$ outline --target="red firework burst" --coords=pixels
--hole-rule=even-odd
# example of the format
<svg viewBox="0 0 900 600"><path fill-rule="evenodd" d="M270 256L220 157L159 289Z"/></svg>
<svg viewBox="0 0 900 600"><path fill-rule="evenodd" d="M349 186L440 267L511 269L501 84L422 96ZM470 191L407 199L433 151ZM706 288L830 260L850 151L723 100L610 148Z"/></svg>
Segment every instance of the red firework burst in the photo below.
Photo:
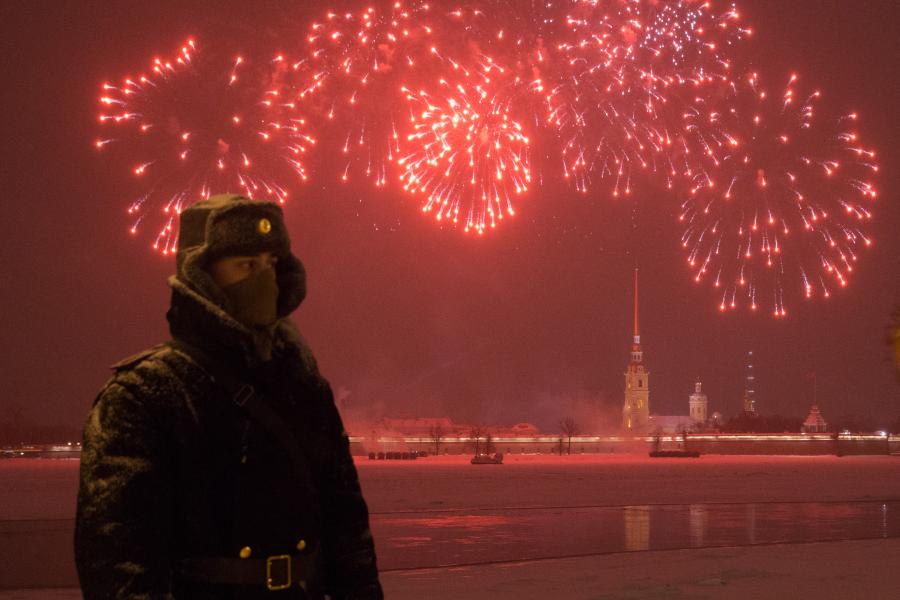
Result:
<svg viewBox="0 0 900 600"><path fill-rule="evenodd" d="M433 9L427 2L395 2L384 8L369 7L363 10L346 12L329 11L323 19L312 24L305 38L304 57L293 66L305 79L297 98L315 110L323 128L332 130L329 146L343 157L338 179L345 182L362 174L377 186L386 186L392 166L400 151L399 122L407 118L406 107L402 89L446 69L459 68L459 63L452 58L444 47L445 42L459 40L454 34L466 18L461 11L450 12Z"/></svg>
<svg viewBox="0 0 900 600"><path fill-rule="evenodd" d="M136 234L144 220L156 214L164 220L152 246L166 254L175 251L177 216L187 205L216 193L238 191L256 199L268 199L285 203L292 185L307 178L303 157L315 142L294 103L285 99L290 95L280 80L287 67L282 56L258 64L240 55L200 51L194 40L188 40L173 59L154 58L147 74L124 78L121 84L102 84L100 124L105 134L94 142L97 149L113 153L113 160L126 163L132 179L126 186L136 197L127 210L134 218L130 231Z"/></svg>
<svg viewBox="0 0 900 600"><path fill-rule="evenodd" d="M437 220L463 224L464 231L475 230L482 234L487 227L494 228L505 215L515 214L511 198L526 191L531 179L529 164L529 140L522 125L511 116L509 102L492 87L493 80L452 82L441 79L435 92L407 90L407 97L412 109L411 131L405 138L408 149L399 162L404 171L400 178L407 191L424 194L423 212L434 212Z"/></svg>
<svg viewBox="0 0 900 600"><path fill-rule="evenodd" d="M687 135L709 166L696 172L680 217L685 226L683 243L698 282L709 276L722 292L720 310L735 308L742 302L754 310L765 300L771 300L773 315L786 316L788 295L828 297L834 287L845 287L862 248L872 243L865 231L876 192L872 179L878 170L874 152L859 144L855 113L831 119L817 117L820 92L800 94L793 75L784 89L770 94L756 72L735 83L723 97L700 99L687 116Z"/></svg>

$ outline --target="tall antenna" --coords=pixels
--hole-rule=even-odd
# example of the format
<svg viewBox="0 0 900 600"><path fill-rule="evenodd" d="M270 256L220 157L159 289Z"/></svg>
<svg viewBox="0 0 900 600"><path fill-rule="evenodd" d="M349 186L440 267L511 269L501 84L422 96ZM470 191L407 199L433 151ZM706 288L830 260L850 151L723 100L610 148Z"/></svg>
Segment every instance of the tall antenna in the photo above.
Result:
<svg viewBox="0 0 900 600"><path fill-rule="evenodd" d="M755 378L753 362L753 352L748 350L747 358L747 362L743 403L744 412L756 415L755 386Z"/></svg>

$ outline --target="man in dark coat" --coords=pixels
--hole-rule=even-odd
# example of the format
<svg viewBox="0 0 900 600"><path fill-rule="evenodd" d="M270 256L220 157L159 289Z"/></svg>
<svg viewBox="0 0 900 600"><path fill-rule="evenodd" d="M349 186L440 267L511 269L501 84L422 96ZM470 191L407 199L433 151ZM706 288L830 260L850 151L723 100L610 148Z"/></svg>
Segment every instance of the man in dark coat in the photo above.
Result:
<svg viewBox="0 0 900 600"><path fill-rule="evenodd" d="M181 214L176 275L170 279L172 299L168 317L172 340L114 365L114 373L96 399L85 426L75 536L76 562L85 599L330 598L342 599L382 599L367 511L349 449L349 444L328 383L321 376L309 349L287 317L305 298L305 271L292 252L279 206L225 194L199 202Z"/></svg>

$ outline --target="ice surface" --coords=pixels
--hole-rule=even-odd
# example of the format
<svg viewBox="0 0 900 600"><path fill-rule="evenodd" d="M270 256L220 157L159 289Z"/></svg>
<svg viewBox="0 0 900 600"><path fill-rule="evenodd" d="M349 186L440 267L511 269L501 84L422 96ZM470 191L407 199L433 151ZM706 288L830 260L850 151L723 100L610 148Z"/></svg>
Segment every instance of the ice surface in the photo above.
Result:
<svg viewBox="0 0 900 600"><path fill-rule="evenodd" d="M369 507L388 598L660 598L794 598L802 591L820 598L889 598L896 589L898 578L889 565L900 564L900 516L900 458L890 456L818 457L782 456L709 456L684 460L651 459L645 456L601 455L551 456L507 455L504 465L470 465L464 456L430 457L413 461L356 461ZM73 571L65 571L72 540L65 524L74 514L78 461L0 460L0 563L6 566L0 587L8 587L14 577L40 586L39 570L22 563L22 555L43 556L45 574L50 561L58 572L45 585L74 585ZM784 540L844 539L848 537L883 538L854 541L771 545ZM39 589L39 595L18 595L24 600L74 598ZM451 568L423 568L443 564L468 564ZM0 591L0 600L13 597Z"/></svg>
<svg viewBox="0 0 900 600"><path fill-rule="evenodd" d="M741 502L900 499L900 458L892 456L743 456L705 455L696 459L652 459L645 455L607 455L586 454L559 457L547 455L506 455L503 465L469 465L467 456L430 457L413 461L371 461L363 459L357 462L366 498L372 512L467 507L493 508L507 506L591 506Z"/></svg>
<svg viewBox="0 0 900 600"><path fill-rule="evenodd" d="M613 600L791 600L802 598L821 600L892 600L899 597L897 567L900 562L900 539L776 545L653 552L640 552L448 569L386 573L382 577L387 599L394 600Z"/></svg>
<svg viewBox="0 0 900 600"><path fill-rule="evenodd" d="M900 458L891 456L747 456L705 455L697 459L652 459L644 455L604 455L586 454L559 457L547 455L506 455L503 465L470 465L466 456L427 457L413 461L379 461L357 458L356 462L370 512L440 508L522 506L636 505L666 503L685 504L730 501L741 502L900 499ZM59 519L74 517L79 465L77 460L10 459L0 461L0 519Z"/></svg>

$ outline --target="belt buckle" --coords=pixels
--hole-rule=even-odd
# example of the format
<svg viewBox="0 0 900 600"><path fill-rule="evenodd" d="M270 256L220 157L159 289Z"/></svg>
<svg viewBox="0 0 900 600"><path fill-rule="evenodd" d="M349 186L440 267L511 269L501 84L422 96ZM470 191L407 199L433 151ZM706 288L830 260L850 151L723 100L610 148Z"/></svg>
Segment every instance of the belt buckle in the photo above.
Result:
<svg viewBox="0 0 900 600"><path fill-rule="evenodd" d="M276 591L286 589L290 587L292 582L291 563L291 556L286 554L270 556L266 560L266 586L269 591ZM284 561L286 572L286 580L282 583L277 583L273 580L272 573L272 565L277 561Z"/></svg>
<svg viewBox="0 0 900 600"><path fill-rule="evenodd" d="M246 403L255 393L254 387L248 384L244 384L233 396L233 401L238 407L243 407Z"/></svg>

